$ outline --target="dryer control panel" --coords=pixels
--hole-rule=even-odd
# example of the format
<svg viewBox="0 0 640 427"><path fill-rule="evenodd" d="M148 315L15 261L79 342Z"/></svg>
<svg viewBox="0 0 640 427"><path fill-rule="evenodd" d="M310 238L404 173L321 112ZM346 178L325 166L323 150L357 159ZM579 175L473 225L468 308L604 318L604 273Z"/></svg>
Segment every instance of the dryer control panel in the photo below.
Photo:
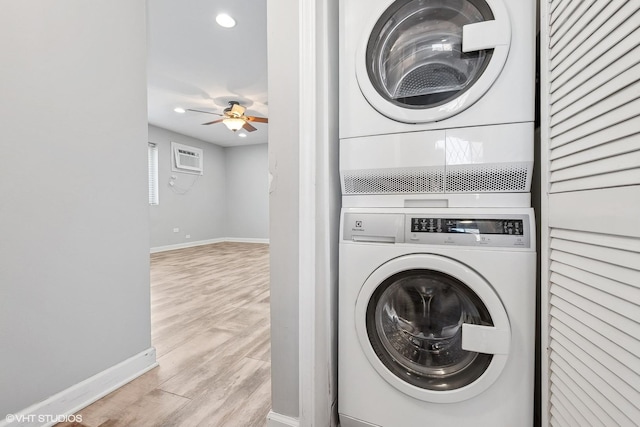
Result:
<svg viewBox="0 0 640 427"><path fill-rule="evenodd" d="M393 243L410 243L459 246L531 248L532 225L530 215L511 215L499 214L479 215L433 214L409 213L405 214L393 213L353 213L349 212L344 214L343 221L343 239L358 242Z"/></svg>

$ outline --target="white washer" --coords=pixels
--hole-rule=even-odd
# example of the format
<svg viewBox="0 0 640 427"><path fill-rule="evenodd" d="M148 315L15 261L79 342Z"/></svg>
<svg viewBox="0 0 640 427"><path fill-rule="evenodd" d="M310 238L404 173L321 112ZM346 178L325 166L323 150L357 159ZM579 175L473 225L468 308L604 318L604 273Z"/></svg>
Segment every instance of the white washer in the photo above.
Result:
<svg viewBox="0 0 640 427"><path fill-rule="evenodd" d="M344 0L340 4L340 139L424 130L534 122L535 53L535 0Z"/></svg>
<svg viewBox="0 0 640 427"><path fill-rule="evenodd" d="M535 238L533 210L528 208L500 209L379 209L343 208L341 225L339 303L338 410L342 427L420 427L431 425L494 427L530 425L533 419L535 292Z"/></svg>

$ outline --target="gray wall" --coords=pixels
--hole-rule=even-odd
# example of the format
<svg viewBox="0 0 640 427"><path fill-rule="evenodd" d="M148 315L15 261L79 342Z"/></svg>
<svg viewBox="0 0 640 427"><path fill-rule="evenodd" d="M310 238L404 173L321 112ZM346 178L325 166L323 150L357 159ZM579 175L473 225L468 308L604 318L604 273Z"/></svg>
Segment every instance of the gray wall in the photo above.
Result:
<svg viewBox="0 0 640 427"><path fill-rule="evenodd" d="M150 245L151 249L166 246L187 244L222 238L265 239L269 237L268 164L267 144L232 147L222 147L149 124L149 141L157 144L159 152L159 205L150 206L151 232ZM173 172L171 168L171 156L170 147L171 141L204 149L204 173L196 179L196 175ZM171 176L176 176L175 186L171 187L169 183ZM191 188L186 194L179 194L186 188ZM178 233L173 232L173 228L180 228Z"/></svg>
<svg viewBox="0 0 640 427"><path fill-rule="evenodd" d="M159 168L158 174L159 186L159 205L150 206L151 231L150 248L221 238L226 236L226 177L225 154L222 147L180 134L155 126L149 125L149 141L157 144ZM204 149L203 176L171 171L171 141ZM169 183L171 176L176 176L175 184L172 188ZM173 228L178 228L180 232L174 233ZM182 194L186 189L190 189L186 194Z"/></svg>
<svg viewBox="0 0 640 427"><path fill-rule="evenodd" d="M297 418L299 413L298 372L299 367L298 310L298 247L299 157L298 144L299 126L296 120L291 120L291 112L299 112L299 39L299 2L292 0L267 0L269 104L269 172L272 176L270 188L270 231L271 331L272 411L279 414Z"/></svg>
<svg viewBox="0 0 640 427"><path fill-rule="evenodd" d="M125 0L69 0L62 2L34 1L3 1L0 17L0 51L3 57L0 72L0 126L2 154L0 158L0 212L2 236L0 243L0 414L15 413L150 348L148 210L146 187L146 65L145 2Z"/></svg>
<svg viewBox="0 0 640 427"><path fill-rule="evenodd" d="M269 220L268 171L268 151L267 144L254 145L225 148L226 180L226 204L227 208L226 237L233 238L264 239L268 238Z"/></svg>

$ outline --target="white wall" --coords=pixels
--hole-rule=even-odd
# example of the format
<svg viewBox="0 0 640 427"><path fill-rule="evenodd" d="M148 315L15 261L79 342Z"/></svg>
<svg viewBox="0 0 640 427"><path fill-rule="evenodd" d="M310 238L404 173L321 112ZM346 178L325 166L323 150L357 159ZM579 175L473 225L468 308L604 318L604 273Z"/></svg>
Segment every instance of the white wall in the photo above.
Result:
<svg viewBox="0 0 640 427"><path fill-rule="evenodd" d="M158 174L159 186L159 205L150 206L151 234L150 247L154 248L226 237L226 225L227 205L225 153L222 147L158 127L149 125L149 141L157 144L159 168ZM202 176L171 171L171 141L203 149L204 160ZM174 187L169 185L172 176L176 176ZM173 228L178 228L180 232L174 233Z"/></svg>
<svg viewBox="0 0 640 427"><path fill-rule="evenodd" d="M0 68L0 175L0 230L0 416L19 411L150 348L148 212L146 161L147 139L146 114L146 46L144 2L125 0L63 1L1 1L0 26L0 50L3 64Z"/></svg>
<svg viewBox="0 0 640 427"><path fill-rule="evenodd" d="M269 222L268 169L268 148L266 144L251 145L225 148L226 184L226 237L244 239L268 239Z"/></svg>

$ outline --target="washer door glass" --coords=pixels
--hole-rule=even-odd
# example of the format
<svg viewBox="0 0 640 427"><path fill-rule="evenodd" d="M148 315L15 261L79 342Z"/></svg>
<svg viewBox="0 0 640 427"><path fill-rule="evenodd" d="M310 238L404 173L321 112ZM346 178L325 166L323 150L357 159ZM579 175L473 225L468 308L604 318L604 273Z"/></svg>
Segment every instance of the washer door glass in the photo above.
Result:
<svg viewBox="0 0 640 427"><path fill-rule="evenodd" d="M480 50L466 53L462 51L462 26L494 19L491 9L484 0L397 0L378 20L368 41L366 53L366 67L372 85L383 98L396 105L415 109L436 107L462 95L482 74L491 59L493 49Z"/></svg>
<svg viewBox="0 0 640 427"><path fill-rule="evenodd" d="M428 270L410 270L393 275L379 285L373 294L367 307L366 323L368 336L374 351L383 364L397 377L415 386L429 390L442 391L458 389L474 382L484 373L491 362L493 355L462 350L462 323L493 326L492 320L487 308L476 294L462 282L444 273Z"/></svg>

